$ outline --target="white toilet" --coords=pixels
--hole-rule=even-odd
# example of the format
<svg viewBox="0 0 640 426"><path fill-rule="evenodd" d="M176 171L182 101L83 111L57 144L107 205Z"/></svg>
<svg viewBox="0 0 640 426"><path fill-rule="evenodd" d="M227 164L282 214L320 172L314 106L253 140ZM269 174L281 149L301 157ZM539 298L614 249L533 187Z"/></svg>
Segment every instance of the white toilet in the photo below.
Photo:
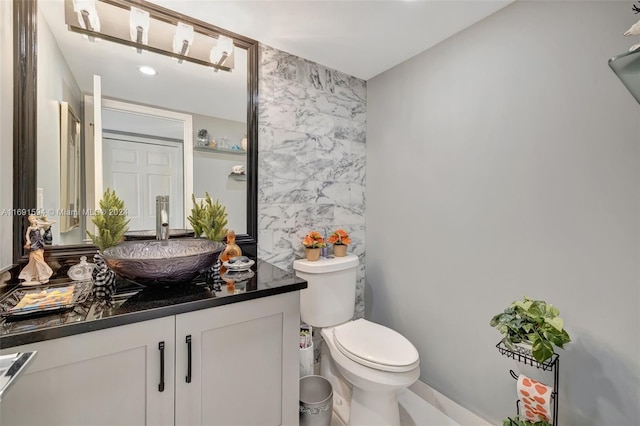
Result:
<svg viewBox="0 0 640 426"><path fill-rule="evenodd" d="M358 257L349 253L346 257L321 258L317 261L297 260L293 264L296 275L308 282L308 287L300 292L301 320L316 328L320 328L324 343L321 354L321 375L329 379L333 387L334 399L334 410L344 423L350 426L400 426L397 391L414 383L419 377L420 372L418 351L405 337L391 329L364 319L352 320L355 303Z"/></svg>

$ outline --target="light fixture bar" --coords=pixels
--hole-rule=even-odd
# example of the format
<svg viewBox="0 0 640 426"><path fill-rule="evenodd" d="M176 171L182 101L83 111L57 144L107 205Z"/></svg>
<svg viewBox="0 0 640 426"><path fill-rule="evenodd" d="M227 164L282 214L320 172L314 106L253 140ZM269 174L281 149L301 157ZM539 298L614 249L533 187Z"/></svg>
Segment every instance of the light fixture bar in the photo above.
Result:
<svg viewBox="0 0 640 426"><path fill-rule="evenodd" d="M189 47L189 43L187 40L183 40L182 48L180 52L180 55L186 55L187 52Z"/></svg>
<svg viewBox="0 0 640 426"><path fill-rule="evenodd" d="M193 26L179 22L176 26L176 30L173 41L173 52L182 56L186 56L188 52L189 48L193 43L194 37L194 30ZM183 59L179 59L178 63L183 63Z"/></svg>
<svg viewBox="0 0 640 426"><path fill-rule="evenodd" d="M189 44L187 40L183 40L182 49L181 47L180 55L185 56L188 50L189 46ZM181 64L183 63L183 59L179 59L177 63Z"/></svg>
<svg viewBox="0 0 640 426"><path fill-rule="evenodd" d="M235 40L235 34L223 31L217 33L217 28L202 28L194 22L180 20L166 17L161 9L157 9L141 0L65 0L65 20L69 30L94 39L114 42L131 47L139 52L157 53L174 58L180 63L189 62L228 72L232 71L234 66L233 45L245 46L244 39ZM173 28L174 34L173 46L166 41ZM106 20L101 31L97 13ZM194 42L202 45L200 49L191 49ZM97 12L92 14L93 6L97 7ZM108 21L117 18L117 23ZM129 32L126 27L127 19L129 24ZM82 10L87 10L83 17Z"/></svg>
<svg viewBox="0 0 640 426"><path fill-rule="evenodd" d="M136 29L136 43L141 44L143 44L143 27L139 26L137 26ZM140 53L140 50L138 50L138 53Z"/></svg>
<svg viewBox="0 0 640 426"><path fill-rule="evenodd" d="M211 49L210 58L211 62L215 64L220 66L223 64L233 51L233 41L231 38L220 35L215 46ZM218 72L218 69L214 67L214 72Z"/></svg>
<svg viewBox="0 0 640 426"><path fill-rule="evenodd" d="M143 10L135 7L131 7L130 12L130 34L131 40L135 42L139 45L148 45L148 35L150 23L150 16L149 12ZM138 53L142 53L142 49L138 46L136 49Z"/></svg>
<svg viewBox="0 0 640 426"><path fill-rule="evenodd" d="M86 10L81 10L80 13L83 24L84 22L84 27L92 31L94 31L94 30L90 22L89 15L90 15L88 11Z"/></svg>
<svg viewBox="0 0 640 426"><path fill-rule="evenodd" d="M74 12L76 12L78 17L78 21L81 27L93 32L100 32L100 22L96 8L95 0L73 0L73 6ZM96 38L92 35L86 35L89 41L93 42Z"/></svg>
<svg viewBox="0 0 640 426"><path fill-rule="evenodd" d="M219 60L216 64L217 65L222 65L227 58L228 56L227 52L223 52L222 55ZM214 72L216 73L220 70L218 68L214 68Z"/></svg>
<svg viewBox="0 0 640 426"><path fill-rule="evenodd" d="M213 63L196 58L187 56L182 56L164 49L157 48L152 46L146 46L144 50L151 52L175 58L179 60L182 59L186 61L205 66L210 67L224 71L233 71L230 67ZM136 48L138 47L137 43L102 33L98 35L105 41L109 41ZM95 35L95 33L77 26L70 25L68 30L85 35Z"/></svg>

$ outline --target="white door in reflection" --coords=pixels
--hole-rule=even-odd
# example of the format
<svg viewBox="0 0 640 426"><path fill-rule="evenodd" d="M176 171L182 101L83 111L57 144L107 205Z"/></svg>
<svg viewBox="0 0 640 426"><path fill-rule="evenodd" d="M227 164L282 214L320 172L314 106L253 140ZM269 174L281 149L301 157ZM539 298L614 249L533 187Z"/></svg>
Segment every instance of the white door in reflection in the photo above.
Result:
<svg viewBox="0 0 640 426"><path fill-rule="evenodd" d="M184 222L182 204L183 194L182 143L162 140L127 137L113 138L103 134L103 182L104 188L112 188L124 202L127 210L127 217L130 221L128 230L154 230L156 225L155 210L155 200L157 195L170 195L170 228L175 229L182 228Z"/></svg>

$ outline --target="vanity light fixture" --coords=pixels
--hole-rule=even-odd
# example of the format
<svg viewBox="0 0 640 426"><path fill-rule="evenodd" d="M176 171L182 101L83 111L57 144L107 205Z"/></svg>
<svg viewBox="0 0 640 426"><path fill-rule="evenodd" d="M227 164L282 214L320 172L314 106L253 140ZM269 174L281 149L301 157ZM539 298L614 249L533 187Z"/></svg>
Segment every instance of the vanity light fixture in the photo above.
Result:
<svg viewBox="0 0 640 426"><path fill-rule="evenodd" d="M148 45L148 37L150 21L150 16L149 12L143 10L135 7L131 7L130 12L130 32L131 40L139 44ZM142 53L142 48L136 48L138 53Z"/></svg>
<svg viewBox="0 0 640 426"><path fill-rule="evenodd" d="M211 62L217 65L222 65L225 61L231 54L233 51L233 40L225 36L220 35L217 40L216 45L211 49L210 58ZM218 72L218 68L214 68L214 72Z"/></svg>
<svg viewBox="0 0 640 426"><path fill-rule="evenodd" d="M189 48L193 43L194 37L194 27L180 22L179 21L176 27L176 32L173 39L173 52L180 55L185 56L187 55ZM178 62L179 64L183 63L183 59L179 59Z"/></svg>
<svg viewBox="0 0 640 426"><path fill-rule="evenodd" d="M157 74L157 72L153 67L149 66L139 66L138 69L141 73L146 75L153 76Z"/></svg>
<svg viewBox="0 0 640 426"><path fill-rule="evenodd" d="M73 10L77 13L79 25L84 29L91 31L98 32L100 31L100 21L97 13L95 0L73 0ZM87 36L89 40L93 42L95 38L92 36Z"/></svg>
<svg viewBox="0 0 640 426"><path fill-rule="evenodd" d="M233 70L235 61L233 33L218 32L215 28L203 32L197 23L181 16L174 18L167 17L164 11L142 0L57 0L64 1L65 21L69 30L81 34L93 41L103 40L122 44L134 49L139 53L145 52L162 54L173 58L180 63L189 62L213 68L216 72L220 70L229 72Z"/></svg>

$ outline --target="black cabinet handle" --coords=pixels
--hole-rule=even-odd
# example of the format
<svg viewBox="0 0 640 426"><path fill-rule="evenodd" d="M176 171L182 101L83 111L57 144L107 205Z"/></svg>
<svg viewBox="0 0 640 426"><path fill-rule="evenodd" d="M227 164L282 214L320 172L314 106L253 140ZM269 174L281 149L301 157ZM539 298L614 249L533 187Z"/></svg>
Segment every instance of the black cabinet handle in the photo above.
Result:
<svg viewBox="0 0 640 426"><path fill-rule="evenodd" d="M158 390L159 392L163 392L165 387L164 378L164 368L165 356L164 358L165 343L166 342L162 341L160 343L159 341L160 361L160 381L158 386Z"/></svg>
<svg viewBox="0 0 640 426"><path fill-rule="evenodd" d="M187 335L186 338L187 350L188 354L187 361L188 361L187 370L186 383L191 383L192 367L192 354L191 335Z"/></svg>

